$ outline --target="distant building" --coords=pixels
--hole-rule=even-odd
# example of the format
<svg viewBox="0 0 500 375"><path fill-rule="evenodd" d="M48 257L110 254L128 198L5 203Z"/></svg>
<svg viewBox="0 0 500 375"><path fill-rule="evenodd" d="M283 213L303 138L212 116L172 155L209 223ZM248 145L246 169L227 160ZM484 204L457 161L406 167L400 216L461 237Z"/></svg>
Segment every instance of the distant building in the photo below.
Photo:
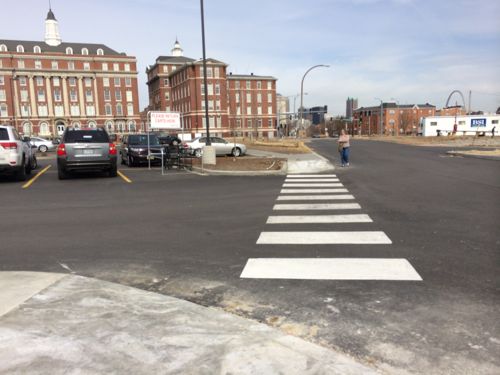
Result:
<svg viewBox="0 0 500 375"><path fill-rule="evenodd" d="M440 109L436 110L436 116L458 116L464 115L468 114L464 107L460 106L450 106L452 107L447 107Z"/></svg>
<svg viewBox="0 0 500 375"><path fill-rule="evenodd" d="M289 97L283 96L279 94L277 94L276 98L277 102L277 106L279 115L279 124L284 125L289 120L291 120L290 105Z"/></svg>
<svg viewBox="0 0 500 375"><path fill-rule="evenodd" d="M136 62L136 58L116 51L102 44L80 43L66 43L61 40L58 24L53 12L49 10L45 23L45 41L0 40L0 122L15 125L19 132L28 136L35 135L53 137L61 135L67 126L84 127L105 127L111 132L133 132L138 130L140 123Z"/></svg>
<svg viewBox="0 0 500 375"><path fill-rule="evenodd" d="M428 103L422 104L399 105L395 103L383 103L382 108L381 106L361 107L354 110L353 115L353 122L354 132L362 135L381 134L399 135L406 134L417 134L419 121L421 117L434 116L436 111L436 107Z"/></svg>
<svg viewBox="0 0 500 375"><path fill-rule="evenodd" d="M306 110L307 117L311 120L312 125L317 125L323 123L325 119L325 115L328 111L326 104L325 106L318 106L307 109Z"/></svg>
<svg viewBox="0 0 500 375"><path fill-rule="evenodd" d="M214 59L207 59L208 103L210 133L215 136L227 136L236 135L241 136L272 137L276 136L277 116L276 78L268 76L227 74L227 64ZM205 94L203 70L203 61L184 57L179 43L177 40L170 56L161 56L157 58L155 64L147 68L149 99L148 110L180 112L182 125L185 131L193 137L206 133L205 104Z"/></svg>
<svg viewBox="0 0 500 375"><path fill-rule="evenodd" d="M346 118L348 119L352 119L353 117L354 110L358 107L358 99L356 98L348 98L346 102Z"/></svg>

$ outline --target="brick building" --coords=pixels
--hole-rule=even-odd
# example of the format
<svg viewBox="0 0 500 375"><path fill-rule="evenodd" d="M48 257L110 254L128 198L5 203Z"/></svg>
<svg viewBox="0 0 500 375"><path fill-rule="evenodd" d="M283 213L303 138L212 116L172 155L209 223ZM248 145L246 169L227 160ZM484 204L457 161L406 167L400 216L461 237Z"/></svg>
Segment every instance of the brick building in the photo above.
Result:
<svg viewBox="0 0 500 375"><path fill-rule="evenodd" d="M53 12L49 10L45 23L45 41L35 41L0 40L0 123L15 125L21 134L51 137L60 136L67 126L86 127L105 127L111 132L121 133L139 130L140 122L136 59L114 50L102 44L80 43L63 43L59 35L58 24Z"/></svg>
<svg viewBox="0 0 500 375"><path fill-rule="evenodd" d="M267 76L245 75L238 75L226 72L228 65L223 62L213 59L207 59L207 80L209 123L210 133L217 136L228 136L235 135L240 136L273 137L276 133L277 108L276 95L276 78ZM156 59L155 64L147 68L149 100L148 111L164 111L181 112L181 123L185 132L193 137L206 133L205 104L205 94L203 68L203 61L184 57L180 44L176 40L171 56L160 56Z"/></svg>
<svg viewBox="0 0 500 375"><path fill-rule="evenodd" d="M422 104L399 105L396 103L383 103L382 108L382 125L381 122L381 106L365 107L358 108L353 111L353 126L356 133L365 135L376 134L402 135L403 134L416 134L420 118L423 117L434 116L436 112L436 107L428 103Z"/></svg>

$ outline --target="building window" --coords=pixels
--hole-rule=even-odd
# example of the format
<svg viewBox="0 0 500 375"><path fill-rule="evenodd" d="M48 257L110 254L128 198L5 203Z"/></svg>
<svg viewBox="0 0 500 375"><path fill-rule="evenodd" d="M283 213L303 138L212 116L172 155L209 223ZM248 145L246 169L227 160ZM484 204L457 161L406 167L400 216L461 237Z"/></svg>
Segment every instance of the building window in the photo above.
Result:
<svg viewBox="0 0 500 375"><path fill-rule="evenodd" d="M104 71L108 71L108 63L102 63L102 70Z"/></svg>
<svg viewBox="0 0 500 375"><path fill-rule="evenodd" d="M38 114L40 117L44 117L48 116L47 107L46 105L39 105L38 108Z"/></svg>
<svg viewBox="0 0 500 375"><path fill-rule="evenodd" d="M84 70L88 70L86 71L90 70L90 63L88 62L84 62L83 65Z"/></svg>
<svg viewBox="0 0 500 375"><path fill-rule="evenodd" d="M6 93L4 89L1 89L0 92L0 101L6 101Z"/></svg>
<svg viewBox="0 0 500 375"><path fill-rule="evenodd" d="M130 121L128 124L128 130L131 132L135 132L136 130L136 126L134 121Z"/></svg>
<svg viewBox="0 0 500 375"><path fill-rule="evenodd" d="M247 90L251 89L251 82L250 81L246 81L246 89L249 89Z"/></svg>
<svg viewBox="0 0 500 375"><path fill-rule="evenodd" d="M262 108L260 105L257 109L257 113L258 115L262 115Z"/></svg>
<svg viewBox="0 0 500 375"><path fill-rule="evenodd" d="M25 64L24 60L18 60L18 67L19 69L23 69L25 68Z"/></svg>
<svg viewBox="0 0 500 375"><path fill-rule="evenodd" d="M200 85L201 90L201 94L202 96L205 95L205 85L203 84Z"/></svg>
<svg viewBox="0 0 500 375"><path fill-rule="evenodd" d="M31 116L31 109L29 104L22 104L21 107L21 116Z"/></svg>
<svg viewBox="0 0 500 375"><path fill-rule="evenodd" d="M261 81L257 81L257 89L259 89L259 91L262 87L262 82Z"/></svg>
<svg viewBox="0 0 500 375"><path fill-rule="evenodd" d="M20 89L21 101L23 102L27 102L28 100L28 91L26 89L22 89L21 91Z"/></svg>
<svg viewBox="0 0 500 375"><path fill-rule="evenodd" d="M118 63L114 63L113 66L113 70L115 71L119 71L119 65Z"/></svg>
<svg viewBox="0 0 500 375"><path fill-rule="evenodd" d="M257 95L257 102L260 103L262 102L262 95L263 94L259 93Z"/></svg>
<svg viewBox="0 0 500 375"><path fill-rule="evenodd" d="M112 121L108 121L107 123L106 121L106 128L109 132L113 132L114 128L113 122Z"/></svg>
<svg viewBox="0 0 500 375"><path fill-rule="evenodd" d="M86 97L86 101L89 102L93 101L92 89L91 91L91 89L87 89L85 92Z"/></svg>
<svg viewBox="0 0 500 375"><path fill-rule="evenodd" d="M133 98L132 91L128 90L126 92L126 101L131 102L133 101Z"/></svg>
<svg viewBox="0 0 500 375"><path fill-rule="evenodd" d="M97 55L104 55L104 53L103 49L99 48L98 50L97 48Z"/></svg>
<svg viewBox="0 0 500 375"><path fill-rule="evenodd" d="M251 115L251 111L252 113L251 108L249 105L247 108L247 115Z"/></svg>
<svg viewBox="0 0 500 375"><path fill-rule="evenodd" d="M268 119L268 127L271 128L273 127L273 120L272 119Z"/></svg>
<svg viewBox="0 0 500 375"><path fill-rule="evenodd" d="M1 103L0 106L0 117L8 117L7 104L3 103Z"/></svg>
<svg viewBox="0 0 500 375"><path fill-rule="evenodd" d="M237 81L235 83L235 89L238 90L240 89L240 83L241 82Z"/></svg>
<svg viewBox="0 0 500 375"><path fill-rule="evenodd" d="M246 101L247 103L251 103L252 99L251 101L251 95L252 94L248 93L246 95Z"/></svg>
<svg viewBox="0 0 500 375"><path fill-rule="evenodd" d="M235 98L236 103L239 103L240 101L240 94L238 93L236 93Z"/></svg>
<svg viewBox="0 0 500 375"><path fill-rule="evenodd" d="M38 53L37 54L41 53L41 48L38 46L34 46L34 50L33 48L34 53Z"/></svg>
<svg viewBox="0 0 500 375"><path fill-rule="evenodd" d="M109 87L110 83L109 78L103 78L103 86L105 87Z"/></svg>
<svg viewBox="0 0 500 375"><path fill-rule="evenodd" d="M111 116L112 114L112 108L111 104L107 103L105 105L105 115L107 116Z"/></svg>
<svg viewBox="0 0 500 375"><path fill-rule="evenodd" d="M87 48L82 48L81 53L83 55L88 55L89 53L89 52Z"/></svg>
<svg viewBox="0 0 500 375"><path fill-rule="evenodd" d="M267 88L268 90L272 90L272 83L273 82L269 81L267 83Z"/></svg>
<svg viewBox="0 0 500 375"><path fill-rule="evenodd" d="M59 77L53 77L52 80L53 86L58 87L60 86L60 81Z"/></svg>
<svg viewBox="0 0 500 375"><path fill-rule="evenodd" d="M68 70L74 70L75 68L74 62L73 61L69 61L68 64Z"/></svg>
<svg viewBox="0 0 500 375"><path fill-rule="evenodd" d="M59 105L59 104L54 106L54 112L55 116L60 117L64 116L64 109L63 105Z"/></svg>
<svg viewBox="0 0 500 375"><path fill-rule="evenodd" d="M216 95L220 95L220 85L218 82L215 86L215 93Z"/></svg>
<svg viewBox="0 0 500 375"><path fill-rule="evenodd" d="M61 90L59 89L54 89L54 101L59 102L62 100L61 94Z"/></svg>
<svg viewBox="0 0 500 375"><path fill-rule="evenodd" d="M72 55L73 53L73 49L71 47L67 47L66 50L66 54L68 55Z"/></svg>
<svg viewBox="0 0 500 375"><path fill-rule="evenodd" d="M221 102L220 100L216 100L216 111L220 111L221 109Z"/></svg>
<svg viewBox="0 0 500 375"><path fill-rule="evenodd" d="M170 99L170 94L167 90L165 93L165 100L169 101Z"/></svg>
<svg viewBox="0 0 500 375"><path fill-rule="evenodd" d="M71 104L70 108L70 112L71 116L80 116L80 109L78 104Z"/></svg>
<svg viewBox="0 0 500 375"><path fill-rule="evenodd" d="M250 120L247 120L247 126L248 128L252 128L252 120L248 119Z"/></svg>
<svg viewBox="0 0 500 375"><path fill-rule="evenodd" d="M120 87L119 86L121 85L121 81L120 78L114 78L114 86Z"/></svg>
<svg viewBox="0 0 500 375"><path fill-rule="evenodd" d="M122 100L121 90L115 90L115 100L119 101Z"/></svg>
<svg viewBox="0 0 500 375"><path fill-rule="evenodd" d="M219 78L220 74L220 70L219 67L214 67L214 76L215 78Z"/></svg>
<svg viewBox="0 0 500 375"><path fill-rule="evenodd" d="M130 116L134 115L134 107L132 103L128 103L127 106L127 114Z"/></svg>
<svg viewBox="0 0 500 375"><path fill-rule="evenodd" d="M43 86L43 77L41 77L37 76L36 79L36 85L39 86Z"/></svg>
<svg viewBox="0 0 500 375"><path fill-rule="evenodd" d="M129 72L130 72L130 64L126 63L125 65L124 63L124 71Z"/></svg>
<svg viewBox="0 0 500 375"><path fill-rule="evenodd" d="M111 101L111 95L110 90L109 88L105 88L104 91L104 100L107 101Z"/></svg>
<svg viewBox="0 0 500 375"><path fill-rule="evenodd" d="M0 45L0 52L7 52L8 50L6 45L5 44L1 44L3 45Z"/></svg>
<svg viewBox="0 0 500 375"><path fill-rule="evenodd" d="M268 106L268 114L272 114L273 113L272 110L272 106Z"/></svg>
<svg viewBox="0 0 500 375"><path fill-rule="evenodd" d="M207 92L208 90L208 95L213 95L213 84L208 84L208 88Z"/></svg>
<svg viewBox="0 0 500 375"><path fill-rule="evenodd" d="M85 87L90 87L92 86L91 82L92 82L91 78L85 78L84 81Z"/></svg>
<svg viewBox="0 0 500 375"><path fill-rule="evenodd" d="M25 86L27 85L27 81L26 77L19 77L19 80L20 86Z"/></svg>
<svg viewBox="0 0 500 375"><path fill-rule="evenodd" d="M257 121L257 127L260 128L262 127L262 121L263 120L259 119Z"/></svg>
<svg viewBox="0 0 500 375"><path fill-rule="evenodd" d="M54 70L58 70L58 62L56 61L52 61L51 64L52 69Z"/></svg>
<svg viewBox="0 0 500 375"><path fill-rule="evenodd" d="M125 86L127 87L131 87L131 79L130 77L126 77L125 80Z"/></svg>
<svg viewBox="0 0 500 375"><path fill-rule="evenodd" d="M42 69L42 64L41 60L35 60L35 69Z"/></svg>
<svg viewBox="0 0 500 375"><path fill-rule="evenodd" d="M77 94L75 89L70 89L70 101L75 102L77 101Z"/></svg>
<svg viewBox="0 0 500 375"><path fill-rule="evenodd" d="M72 77L70 77L69 80L69 85L72 86L76 86L76 78Z"/></svg>
<svg viewBox="0 0 500 375"><path fill-rule="evenodd" d="M170 79L166 78L164 80L164 86L169 86L169 80Z"/></svg>
<svg viewBox="0 0 500 375"><path fill-rule="evenodd" d="M86 108L86 115L89 116L95 116L95 109L94 105L87 105Z"/></svg>
<svg viewBox="0 0 500 375"><path fill-rule="evenodd" d="M44 102L45 100L45 93L44 89L38 89L37 94L37 98L39 102Z"/></svg>
<svg viewBox="0 0 500 375"><path fill-rule="evenodd" d="M117 103L119 104L116 104L116 115L119 116L123 116L123 107L121 103Z"/></svg>
<svg viewBox="0 0 500 375"><path fill-rule="evenodd" d="M272 94L270 93L268 93L267 97L267 101L270 103L272 103Z"/></svg>
<svg viewBox="0 0 500 375"><path fill-rule="evenodd" d="M208 67L207 70L207 78L212 78L213 76L213 71L211 67Z"/></svg>
<svg viewBox="0 0 500 375"><path fill-rule="evenodd" d="M18 45L16 48L16 51L19 53L24 53L24 47L22 45Z"/></svg>

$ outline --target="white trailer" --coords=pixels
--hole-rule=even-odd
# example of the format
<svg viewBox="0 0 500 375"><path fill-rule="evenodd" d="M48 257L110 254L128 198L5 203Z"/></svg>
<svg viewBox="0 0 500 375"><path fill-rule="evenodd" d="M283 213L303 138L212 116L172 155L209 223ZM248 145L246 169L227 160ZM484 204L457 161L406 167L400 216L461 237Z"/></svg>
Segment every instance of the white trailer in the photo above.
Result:
<svg viewBox="0 0 500 375"><path fill-rule="evenodd" d="M479 134L490 135L492 134L492 130L495 126L495 133L498 135L500 115L463 115L461 116L442 116L424 117L420 119L419 126L419 134L425 136L435 136L453 134L455 128L456 131L456 135L475 135Z"/></svg>

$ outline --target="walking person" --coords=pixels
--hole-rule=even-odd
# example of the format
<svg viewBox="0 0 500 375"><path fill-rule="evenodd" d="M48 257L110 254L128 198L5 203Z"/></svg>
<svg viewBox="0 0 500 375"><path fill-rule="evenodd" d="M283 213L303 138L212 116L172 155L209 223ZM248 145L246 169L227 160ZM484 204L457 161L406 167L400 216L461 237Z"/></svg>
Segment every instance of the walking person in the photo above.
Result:
<svg viewBox="0 0 500 375"><path fill-rule="evenodd" d="M349 151L350 149L349 136L344 129L342 129L338 141L338 149L340 154L342 167L349 166Z"/></svg>

